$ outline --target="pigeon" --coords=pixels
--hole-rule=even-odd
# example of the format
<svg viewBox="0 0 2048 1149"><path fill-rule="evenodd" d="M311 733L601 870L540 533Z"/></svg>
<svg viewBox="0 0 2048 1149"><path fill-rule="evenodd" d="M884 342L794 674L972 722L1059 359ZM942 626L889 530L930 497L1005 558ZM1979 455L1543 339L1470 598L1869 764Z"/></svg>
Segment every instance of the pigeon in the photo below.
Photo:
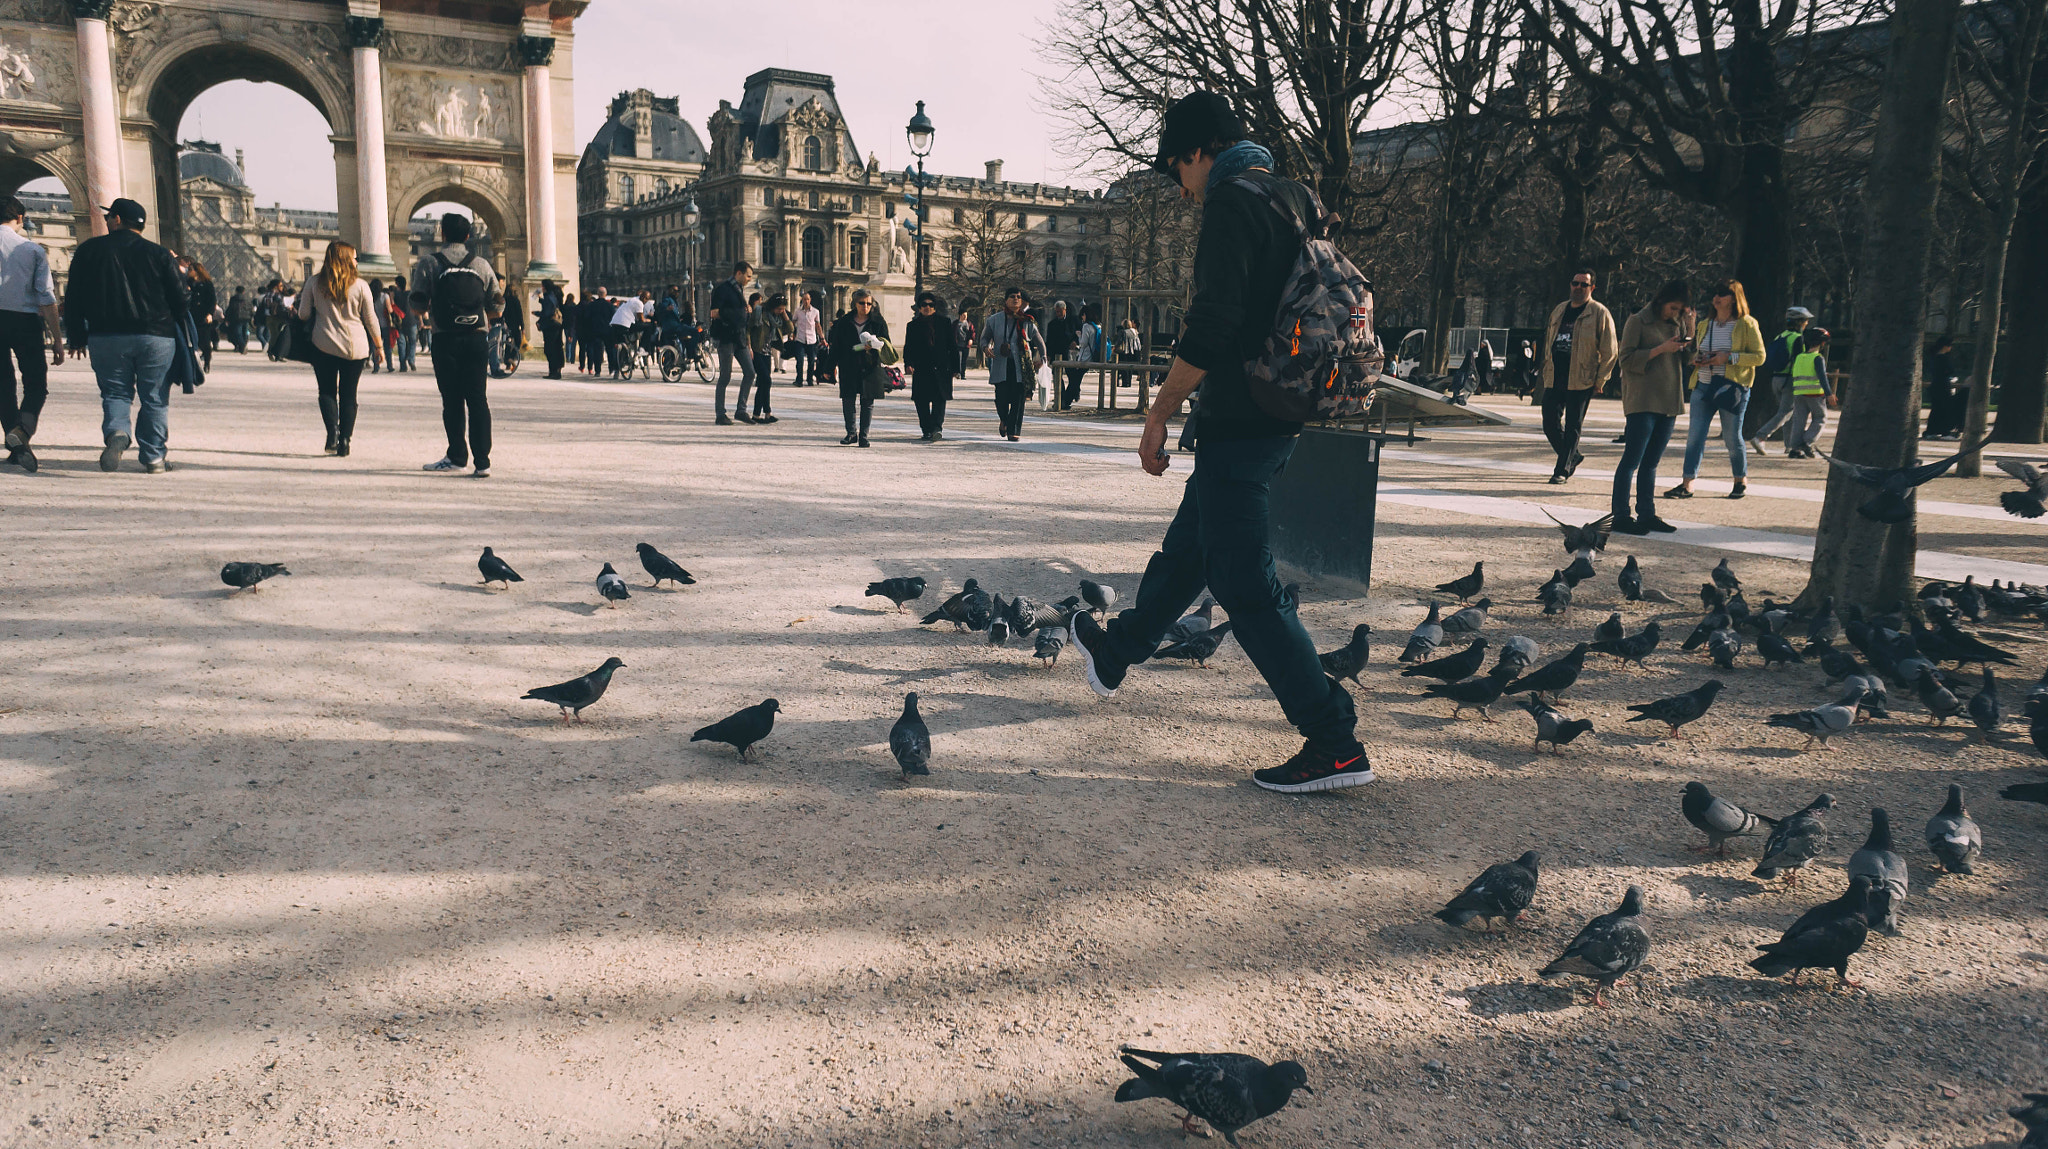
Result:
<svg viewBox="0 0 2048 1149"><path fill-rule="evenodd" d="M987 616L990 606L986 594L980 590L977 579L967 578L962 590L949 597L936 609L922 618L920 625L926 625L943 620L953 622L957 631L985 629L987 623ZM974 603L978 600L981 604L982 626L970 627L970 620L975 614Z"/></svg>
<svg viewBox="0 0 2048 1149"><path fill-rule="evenodd" d="M1202 631L1209 629L1213 624L1214 599L1205 596L1199 608L1175 622L1162 637L1162 643L1170 645L1183 641Z"/></svg>
<svg viewBox="0 0 2048 1149"><path fill-rule="evenodd" d="M1961 712L1964 704L1946 687L1940 681L1932 667L1923 667L1914 682L1920 698L1929 711L1931 725L1945 725L1947 718Z"/></svg>
<svg viewBox="0 0 2048 1149"><path fill-rule="evenodd" d="M1118 1103L1157 1097L1171 1102L1188 1112L1181 1125L1184 1135L1200 1132L1193 1122L1198 1117L1220 1132L1231 1146L1237 1147L1236 1131L1285 1107L1296 1088L1312 1093L1304 1067L1291 1059L1268 1065L1257 1058L1237 1053L1159 1053L1125 1046L1120 1048L1121 1059L1137 1076L1121 1084L1114 1097Z"/></svg>
<svg viewBox="0 0 2048 1149"><path fill-rule="evenodd" d="M1063 631L1068 627L1072 614L1082 608L1079 595L1072 595L1059 603L1048 605L1040 604L1022 596L1011 599L1004 613L1013 634L1021 636L1056 627ZM1202 617L1206 627L1207 615L1206 609L1188 618ZM1187 623L1189 619L1183 619L1177 626ZM1209 600L1205 600L1205 609L1209 604Z"/></svg>
<svg viewBox="0 0 2048 1149"><path fill-rule="evenodd" d="M1725 685L1719 679L1709 679L1691 691L1642 704L1630 704L1627 708L1636 714L1625 721L1631 722L1655 720L1669 725L1669 736L1676 736L1680 727L1705 715Z"/></svg>
<svg viewBox="0 0 2048 1149"><path fill-rule="evenodd" d="M1360 623L1355 626L1350 641L1344 646L1335 651L1319 654L1319 662L1327 676L1337 681L1348 680L1358 684L1358 675L1366 665L1369 657L1369 642L1372 629L1368 624Z"/></svg>
<svg viewBox="0 0 2048 1149"><path fill-rule="evenodd" d="M1566 553L1582 554L1595 550L1604 550L1609 540L1613 522L1613 514L1604 515L1582 526L1572 526L1559 520L1545 509L1545 513L1562 533Z"/></svg>
<svg viewBox="0 0 2048 1149"><path fill-rule="evenodd" d="M991 619L988 629L989 644L993 646L1000 646L1005 645L1009 636L1009 624L1006 619L998 617Z"/></svg>
<svg viewBox="0 0 2048 1149"><path fill-rule="evenodd" d="M1867 877L1871 884L1866 921L1888 936L1898 936L1897 910L1909 894L1909 875L1905 861L1895 850L1887 811L1880 807L1871 811L1872 828L1865 844L1851 855L1847 869L1851 878Z"/></svg>
<svg viewBox="0 0 2048 1149"><path fill-rule="evenodd" d="M1882 679L1874 674L1859 674L1850 676L1842 681L1845 688L1863 690L1863 696L1859 711L1859 719L1878 718L1889 718L1887 689Z"/></svg>
<svg viewBox="0 0 2048 1149"><path fill-rule="evenodd" d="M1531 903L1538 882L1539 852L1528 851L1515 860L1491 865L1433 916L1454 927L1472 928L1471 922L1478 922L1480 931L1490 931L1493 921L1515 922Z"/></svg>
<svg viewBox="0 0 2048 1149"><path fill-rule="evenodd" d="M1952 783L1948 789L1947 801L1938 813L1926 824L1925 835L1928 846L1944 870L1951 873L1973 874L1975 861L1982 849L1981 829L1970 817L1965 806L1962 787Z"/></svg>
<svg viewBox="0 0 2048 1149"><path fill-rule="evenodd" d="M1400 672L1402 677L1422 677L1436 679L1446 683L1456 682L1476 674L1484 659L1488 640L1478 637L1464 650L1458 653L1416 664Z"/></svg>
<svg viewBox="0 0 2048 1149"><path fill-rule="evenodd" d="M1726 604L1728 597L1722 590L1711 582L1701 583L1700 592L1703 610L1710 613L1721 608Z"/></svg>
<svg viewBox="0 0 2048 1149"><path fill-rule="evenodd" d="M1681 649L1688 652L1696 649L1705 642L1713 632L1732 628L1732 620L1724 605L1711 608L1682 644Z"/></svg>
<svg viewBox="0 0 2048 1149"><path fill-rule="evenodd" d="M1592 634L1592 642L1596 651L1605 643L1623 638L1627 632L1619 612L1612 612L1606 620L1596 626Z"/></svg>
<svg viewBox="0 0 2048 1149"><path fill-rule="evenodd" d="M1474 595L1478 594L1484 585L1483 562L1475 562L1472 571L1465 575L1435 586L1435 590L1452 594L1461 602L1470 601Z"/></svg>
<svg viewBox="0 0 2048 1149"><path fill-rule="evenodd" d="M1453 719L1457 718L1465 708L1476 708L1486 720L1492 721L1488 708L1501 697L1503 685L1513 676L1513 671L1498 666L1486 676L1453 683L1449 682L1428 685L1423 693L1428 697L1449 699L1454 702Z"/></svg>
<svg viewBox="0 0 2048 1149"><path fill-rule="evenodd" d="M2024 783L2006 787L2000 793L2001 798L2007 800L2029 802L2048 805L2048 783Z"/></svg>
<svg viewBox="0 0 2048 1149"><path fill-rule="evenodd" d="M267 579L281 575L290 576L291 572L282 564L272 564L249 562L229 562L221 568L220 577L224 584L237 589L260 589L259 584Z"/></svg>
<svg viewBox="0 0 2048 1149"><path fill-rule="evenodd" d="M1650 940L1639 919L1643 909L1644 893L1640 886L1631 885L1617 910L1593 918L1558 957L1538 972L1545 978L1571 973L1596 981L1593 1004L1605 1009L1604 991L1640 966L1648 955Z"/></svg>
<svg viewBox="0 0 2048 1149"><path fill-rule="evenodd" d="M1708 843L1703 847L1693 847L1694 852L1713 852L1726 857L1728 838L1753 835L1760 825L1778 826L1778 820L1748 811L1735 804L1715 795L1702 783L1695 781L1686 784L1683 793L1681 809L1687 821L1707 835Z"/></svg>
<svg viewBox="0 0 2048 1149"><path fill-rule="evenodd" d="M1954 588L1951 597L1966 618L1974 622L1982 622L1985 611L1985 600L1982 588L1975 584L1973 575L1968 575L1962 584Z"/></svg>
<svg viewBox="0 0 2048 1149"><path fill-rule="evenodd" d="M1500 655L1497 665L1513 665L1519 674L1532 666L1540 655L1540 648L1534 640L1524 636L1511 636L1502 642Z"/></svg>
<svg viewBox="0 0 2048 1149"><path fill-rule="evenodd" d="M2019 660L2012 653L1990 645L1957 629L1951 622L1943 622L1935 631L1944 650L1943 660L1953 660L1959 664L1972 662L1985 664L1996 662L2008 665L2016 665Z"/></svg>
<svg viewBox="0 0 2048 1149"><path fill-rule="evenodd" d="M1482 629L1487 620L1487 614L1492 604L1491 599L1482 597L1470 606L1461 609L1441 621L1442 629L1446 634L1457 633L1474 633Z"/></svg>
<svg viewBox="0 0 2048 1149"><path fill-rule="evenodd" d="M1780 820L1767 839L1762 858L1751 875L1768 881L1784 870L1788 884L1795 882L1798 872L1826 849L1828 834L1824 819L1826 812L1837 804L1833 794L1822 793L1807 807Z"/></svg>
<svg viewBox="0 0 2048 1149"><path fill-rule="evenodd" d="M888 742L890 750L899 766L902 779L907 780L913 775L928 776L931 753L931 734L918 709L918 693L913 691L906 694L901 715L892 727Z"/></svg>
<svg viewBox="0 0 2048 1149"><path fill-rule="evenodd" d="M1858 513L1869 520L1889 524L1903 523L1912 517L1914 493L1916 488L1944 474L1962 458L1980 450L1989 440L1989 436L1941 460L1912 467L1884 467L1855 464L1825 452L1820 452L1834 468L1844 471L1854 481L1875 489L1877 494L1858 508Z"/></svg>
<svg viewBox="0 0 2048 1149"><path fill-rule="evenodd" d="M1832 595L1823 598L1814 615L1807 621L1806 632L1809 643L1820 643L1831 642L1841 631L1840 621L1834 611L1834 600Z"/></svg>
<svg viewBox="0 0 2048 1149"><path fill-rule="evenodd" d="M1561 752L1561 747L1570 743L1580 735L1592 729L1592 722L1588 719L1567 720L1562 713L1542 702L1533 695L1524 700L1524 705L1534 719L1536 726L1536 734L1532 751L1540 751L1541 745L1547 741L1551 744L1554 752Z"/></svg>
<svg viewBox="0 0 2048 1149"><path fill-rule="evenodd" d="M1990 665L1985 665L1982 670L1982 686L1967 702L1967 713L1987 743L1997 731L2003 720L2004 714L1998 695L1994 673Z"/></svg>
<svg viewBox="0 0 2048 1149"><path fill-rule="evenodd" d="M1756 947L1763 955L1747 963L1765 976L1776 978L1792 972L1795 982L1806 968L1835 969L1840 984L1850 986L1860 985L1847 979L1848 958L1862 949L1869 934L1865 914L1872 886L1868 877L1852 877L1848 889L1838 898L1808 910L1777 941Z"/></svg>
<svg viewBox="0 0 2048 1149"><path fill-rule="evenodd" d="M1409 663L1429 658L1443 641L1444 631L1439 618L1440 608L1438 603L1431 601L1426 619L1414 629L1403 653L1397 661Z"/></svg>
<svg viewBox="0 0 2048 1149"><path fill-rule="evenodd" d="M654 580L650 587L658 587L664 581L685 585L694 584L696 580L686 570L648 543L642 542L635 546L644 570Z"/></svg>
<svg viewBox="0 0 2048 1149"><path fill-rule="evenodd" d="M1588 644L1579 643L1569 653L1526 674L1509 684L1503 693L1512 695L1533 692L1555 697L1575 683L1583 667L1584 659L1590 648Z"/></svg>
<svg viewBox="0 0 2048 1149"><path fill-rule="evenodd" d="M1066 641L1066 630L1054 627L1047 627L1037 631L1035 637L1034 656L1040 659L1047 669L1055 668Z"/></svg>
<svg viewBox="0 0 2048 1149"><path fill-rule="evenodd" d="M2034 464L2012 460L1999 460L1996 464L1999 469L2022 484L2024 490L2000 492L1999 500L2001 505L2009 514L2028 519L2037 519L2048 513L2048 472Z"/></svg>
<svg viewBox="0 0 2048 1149"><path fill-rule="evenodd" d="M1735 661L1742 651L1741 637L1732 629L1724 628L1711 632L1708 637L1708 648L1710 658L1717 667L1726 670L1734 669Z"/></svg>
<svg viewBox="0 0 2048 1149"><path fill-rule="evenodd" d="M1538 589L1537 600L1543 605L1543 615L1560 615L1568 612L1572 604L1573 590L1571 583L1563 577L1563 571L1556 571L1552 580Z"/></svg>
<svg viewBox="0 0 2048 1149"><path fill-rule="evenodd" d="M486 546L483 550L477 564L484 584L501 583L509 590L511 582L524 582L523 578L507 563L493 552L492 547Z"/></svg>
<svg viewBox="0 0 2048 1149"><path fill-rule="evenodd" d="M1639 634L1591 644L1590 650L1620 658L1624 664L1632 662L1644 667L1647 656L1654 651L1661 641L1661 624L1652 619Z"/></svg>
<svg viewBox="0 0 2048 1149"><path fill-rule="evenodd" d="M1593 578L1596 572L1587 556L1583 553L1574 557L1573 561L1560 572L1567 585L1575 588L1578 584Z"/></svg>
<svg viewBox="0 0 2048 1149"><path fill-rule="evenodd" d="M967 579L963 587L965 617L964 624L969 631L978 632L987 630L993 618L993 604L989 595L981 589L975 579Z"/></svg>
<svg viewBox="0 0 2048 1149"><path fill-rule="evenodd" d="M904 610L904 604L922 597L927 585L926 579L921 576L900 576L887 578L867 584L864 597L884 597L890 600L899 612Z"/></svg>
<svg viewBox="0 0 2048 1149"><path fill-rule="evenodd" d="M631 598L626 584L622 577L618 575L611 563L605 562L594 583L603 598L614 603Z"/></svg>
<svg viewBox="0 0 2048 1149"><path fill-rule="evenodd" d="M580 711L594 704L604 695L616 670L626 666L618 657L610 657L597 669L581 677L553 685L534 688L521 696L523 700L529 699L552 703L561 708L563 721L568 724L573 713L575 721L581 722Z"/></svg>
<svg viewBox="0 0 2048 1149"><path fill-rule="evenodd" d="M2007 1113L2027 1129L2029 1135L2019 1144L2019 1149L2048 1149L2048 1093L2025 1093L2021 1095L2029 1104L2009 1108Z"/></svg>
<svg viewBox="0 0 2048 1149"><path fill-rule="evenodd" d="M1807 735L1809 742L1816 741L1825 749L1829 737L1847 730L1855 721L1864 693L1862 689L1852 687L1849 693L1837 701L1804 711L1773 714L1767 718L1767 727L1795 729Z"/></svg>
<svg viewBox="0 0 2048 1149"><path fill-rule="evenodd" d="M1743 585L1741 580L1732 571L1728 558L1724 557L1710 573L1714 585L1724 591L1733 592Z"/></svg>
<svg viewBox="0 0 2048 1149"><path fill-rule="evenodd" d="M1180 643L1160 648L1151 657L1195 661L1198 667L1206 668L1206 660L1214 655L1224 640L1231 632L1232 623L1227 620Z"/></svg>
<svg viewBox="0 0 2048 1149"><path fill-rule="evenodd" d="M779 701L770 697L758 704L744 708L728 717L699 729L692 736L690 742L704 741L721 742L734 746L742 760L746 759L749 748L768 737L773 727L775 714L779 711Z"/></svg>
<svg viewBox="0 0 2048 1149"><path fill-rule="evenodd" d="M1861 664L1853 653L1827 644L1821 644L1817 651L1820 665L1830 684L1842 681L1861 672ZM1815 647L1808 647L1810 653L1815 651Z"/></svg>
<svg viewBox="0 0 2048 1149"><path fill-rule="evenodd" d="M1079 584L1081 595L1091 609L1106 614L1117 600L1117 592L1113 587L1083 578Z"/></svg>
<svg viewBox="0 0 2048 1149"><path fill-rule="evenodd" d="M1625 601L1633 602L1642 600L1643 588L1643 581L1639 564L1635 556L1627 555L1625 564L1618 576L1618 584L1623 593Z"/></svg>
<svg viewBox="0 0 2048 1149"><path fill-rule="evenodd" d="M1757 648L1766 668L1780 664L1804 664L1804 658L1790 642L1776 634L1767 632L1759 635L1757 641Z"/></svg>

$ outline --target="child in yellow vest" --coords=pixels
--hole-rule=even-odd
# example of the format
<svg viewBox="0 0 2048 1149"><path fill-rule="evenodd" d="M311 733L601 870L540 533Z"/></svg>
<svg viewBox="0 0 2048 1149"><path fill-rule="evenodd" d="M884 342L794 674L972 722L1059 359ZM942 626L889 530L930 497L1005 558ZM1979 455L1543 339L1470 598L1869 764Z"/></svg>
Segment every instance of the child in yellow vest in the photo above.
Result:
<svg viewBox="0 0 2048 1149"><path fill-rule="evenodd" d="M1786 429L1787 458L1814 458L1813 445L1825 425L1827 409L1836 403L1824 355L1831 337L1825 329L1811 328L1803 333L1802 348L1793 356L1791 372L1792 415Z"/></svg>

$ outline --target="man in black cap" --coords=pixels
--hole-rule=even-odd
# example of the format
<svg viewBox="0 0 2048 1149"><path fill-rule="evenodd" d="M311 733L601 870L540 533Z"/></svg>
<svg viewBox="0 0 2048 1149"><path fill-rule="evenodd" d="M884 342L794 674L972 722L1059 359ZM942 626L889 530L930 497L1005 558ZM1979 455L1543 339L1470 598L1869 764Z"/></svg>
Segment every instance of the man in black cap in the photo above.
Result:
<svg viewBox="0 0 2048 1149"><path fill-rule="evenodd" d="M1306 187L1273 176L1271 153L1246 139L1241 122L1219 95L1197 91L1167 109L1155 166L1204 204L1193 273L1193 295L1173 362L1147 418L1138 450L1145 471L1162 476L1172 462L1164 450L1168 419L1200 387L1196 461L1177 512L1147 568L1133 606L1100 627L1086 610L1073 615L1071 638L1081 653L1091 689L1112 697L1129 667L1149 659L1170 626L1187 612L1205 587L1229 614L1235 636L1307 742L1287 763L1254 772L1254 782L1269 790L1298 793L1360 785L1376 779L1356 734L1351 696L1324 673L1314 646L1297 618L1295 601L1276 578L1269 545L1269 486L1290 456L1302 424L1274 418L1256 404L1243 365L1258 355L1274 326L1282 292L1302 247L1302 234L1266 197L1288 204L1299 219L1320 220L1321 209Z"/></svg>
<svg viewBox="0 0 2048 1149"><path fill-rule="evenodd" d="M146 210L133 199L120 198L104 208L108 234L83 241L73 255L65 297L64 318L67 345L73 351L89 350L103 403L101 471L115 472L127 447L134 442L145 473L167 472L168 370L174 356L176 321L188 308L188 291L169 251L141 237L140 230L146 223ZM130 404L140 401L131 426Z"/></svg>

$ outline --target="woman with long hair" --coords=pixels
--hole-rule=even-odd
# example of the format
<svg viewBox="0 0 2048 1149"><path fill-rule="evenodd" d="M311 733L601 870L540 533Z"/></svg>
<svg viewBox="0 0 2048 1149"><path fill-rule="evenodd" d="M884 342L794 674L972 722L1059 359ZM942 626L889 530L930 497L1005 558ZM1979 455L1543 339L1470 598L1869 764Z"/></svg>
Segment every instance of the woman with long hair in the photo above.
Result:
<svg viewBox="0 0 2048 1149"><path fill-rule="evenodd" d="M1742 499L1746 493L1747 451L1741 432L1757 368L1768 358L1760 326L1750 314L1741 282L1727 278L1714 287L1710 314L1700 317L1694 334L1692 363L1693 381L1682 483L1664 493L1666 499L1693 498L1692 487L1714 416L1718 413L1734 479L1729 499Z"/></svg>
<svg viewBox="0 0 2048 1149"><path fill-rule="evenodd" d="M364 363L373 360L381 362L383 354L374 301L369 285L357 273L357 252L353 246L340 240L329 243L323 266L307 280L294 305L297 316L309 321L312 345L311 353L322 417L327 431L326 453L347 457L357 412L357 390Z"/></svg>
<svg viewBox="0 0 2048 1149"><path fill-rule="evenodd" d="M1623 410L1625 415L1624 451L1614 476L1612 497L1613 531L1635 535L1676 530L1655 513L1656 471L1684 402L1684 355L1694 323L1687 284L1681 279L1667 282L1646 307L1625 321L1619 344ZM1632 485L1636 494L1633 513L1629 499Z"/></svg>
<svg viewBox="0 0 2048 1149"><path fill-rule="evenodd" d="M211 357L219 338L217 322L219 303L215 286L211 276L197 257L181 256L180 260L187 275L189 294L189 312L194 322L204 371L211 371Z"/></svg>

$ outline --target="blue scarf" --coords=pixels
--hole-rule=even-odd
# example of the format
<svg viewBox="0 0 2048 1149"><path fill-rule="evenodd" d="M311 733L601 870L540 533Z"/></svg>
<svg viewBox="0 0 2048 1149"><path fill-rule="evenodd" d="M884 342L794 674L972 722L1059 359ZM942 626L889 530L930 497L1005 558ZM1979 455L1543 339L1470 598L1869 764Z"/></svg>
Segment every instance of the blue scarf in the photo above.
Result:
<svg viewBox="0 0 2048 1149"><path fill-rule="evenodd" d="M1221 184L1253 168L1264 168L1270 171L1274 165L1274 158L1269 150L1249 140L1235 144L1216 156L1205 186L1205 195Z"/></svg>

